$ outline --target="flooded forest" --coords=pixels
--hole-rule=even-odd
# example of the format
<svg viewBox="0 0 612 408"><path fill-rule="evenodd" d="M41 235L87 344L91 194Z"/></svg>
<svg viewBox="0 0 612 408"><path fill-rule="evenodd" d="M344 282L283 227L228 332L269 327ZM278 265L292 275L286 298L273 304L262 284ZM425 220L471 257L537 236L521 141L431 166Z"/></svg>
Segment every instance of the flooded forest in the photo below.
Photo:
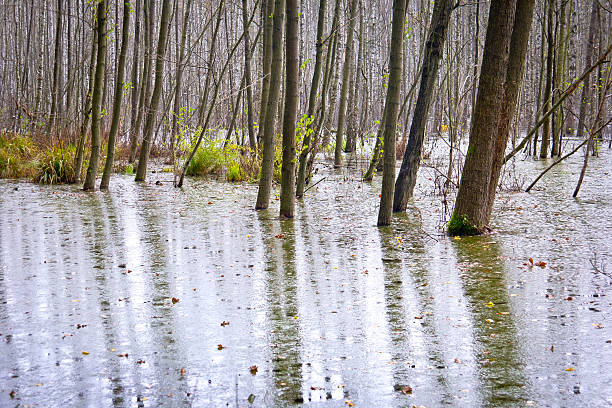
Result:
<svg viewBox="0 0 612 408"><path fill-rule="evenodd" d="M546 407L612 407L612 2L608 0L69 0L0 0L0 407Z"/></svg>

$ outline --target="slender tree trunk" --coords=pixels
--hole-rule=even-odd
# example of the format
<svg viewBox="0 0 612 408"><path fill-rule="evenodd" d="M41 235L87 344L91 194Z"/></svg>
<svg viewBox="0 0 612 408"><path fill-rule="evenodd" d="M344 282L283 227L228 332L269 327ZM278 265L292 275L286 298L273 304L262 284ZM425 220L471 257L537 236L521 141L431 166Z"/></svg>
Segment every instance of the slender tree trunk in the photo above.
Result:
<svg viewBox="0 0 612 408"><path fill-rule="evenodd" d="M121 110L122 101L124 90L124 75L126 59L128 49L131 6L130 1L124 0L123 9L122 41L117 70L114 100L112 111L112 118L110 132L108 138L106 162L100 186L100 190L108 189L114 161L115 140L118 132Z"/></svg>
<svg viewBox="0 0 612 408"><path fill-rule="evenodd" d="M553 79L553 62L554 43L553 18L554 0L548 0L547 32L547 47L546 70L546 81L543 98L544 100L544 106L543 111L548 111L551 106L552 83ZM540 154L540 158L547 158L549 148L550 138L551 121L549 117L544 123L542 130L542 136Z"/></svg>
<svg viewBox="0 0 612 408"><path fill-rule="evenodd" d="M62 40L62 5L64 0L57 0L57 12L56 25L55 44L54 61L53 70L53 78L51 94L51 107L48 124L47 132L50 134L55 125L56 127L58 106L60 97L60 91L61 87L60 82L60 69L62 62L61 48Z"/></svg>
<svg viewBox="0 0 612 408"><path fill-rule="evenodd" d="M133 54L131 80L132 84L131 95L131 113L130 118L131 122L130 131L130 143L129 162L132 163L135 159L136 149L138 141L137 137L139 133L137 126L137 122L139 103L139 90L142 86L139 87L138 80L139 57L140 47L140 30L141 0L135 0L135 20L134 37Z"/></svg>
<svg viewBox="0 0 612 408"><path fill-rule="evenodd" d="M172 121L171 138L171 145L172 161L174 177L174 184L176 187L176 176L177 172L176 163L176 141L179 133L178 126L178 116L180 115L181 107L182 78L185 65L185 47L187 32L192 0L187 0L183 20L180 44L179 57L177 64L177 68L174 95L174 109Z"/></svg>
<svg viewBox="0 0 612 408"><path fill-rule="evenodd" d="M343 72L343 76L339 101L338 124L336 134L336 142L334 160L334 167L340 167L342 164L342 146L344 135L346 115L347 96L349 84L349 80L351 76L353 47L353 41L357 9L358 9L357 0L349 0L349 18L347 40L346 38Z"/></svg>
<svg viewBox="0 0 612 408"><path fill-rule="evenodd" d="M275 0L273 22L272 51L272 55L271 78L264 125L262 162L261 169L261 176L259 184L258 195L255 210L267 209L269 205L270 193L272 185L274 158L274 139L276 115L275 114L278 110L278 103L281 81L283 33L284 7L284 0Z"/></svg>
<svg viewBox="0 0 612 408"><path fill-rule="evenodd" d="M244 40L245 58L244 62L245 64L245 77L246 87L247 123L247 128L249 139L249 144L254 154L256 154L257 148L257 141L253 126L254 119L253 114L253 102L251 82L251 64L252 52L250 42L250 36L247 28L248 26L247 0L242 0L242 14L243 30L246 30Z"/></svg>
<svg viewBox="0 0 612 408"><path fill-rule="evenodd" d="M88 91L85 97L83 116L83 120L81 125L79 141L77 147L74 166L75 168L75 183L80 183L86 142L92 110L92 99L95 81L97 54L98 39L97 36L97 30L94 30L92 38L92 44L90 60L89 76Z"/></svg>
<svg viewBox="0 0 612 408"><path fill-rule="evenodd" d="M448 230L451 235L469 235L483 232L487 226L490 214L486 214L494 151L499 128L491 124L499 124L504 93L504 81L506 77L510 45L513 28L516 5L516 0L492 0L490 7L488 24L479 82L478 94L471 127L469 145L455 206Z"/></svg>
<svg viewBox="0 0 612 408"><path fill-rule="evenodd" d="M438 70L453 5L453 0L436 0L434 6L430 28L427 39L421 72L420 86L407 144L399 174L395 186L393 205L393 211L398 212L406 210L408 199L412 197L417 177L417 173L420 163L428 114Z"/></svg>
<svg viewBox="0 0 612 408"><path fill-rule="evenodd" d="M317 29L315 63L308 103L307 117L312 121L308 126L307 131L304 137L301 151L299 157L299 165L297 179L296 196L301 198L304 194L306 174L306 167L308 155L312 150L311 145L311 136L312 130L316 127L314 115L320 80L321 72L323 61L323 35L325 28L325 16L327 5L327 0L320 0L319 5L319 9Z"/></svg>
<svg viewBox="0 0 612 408"><path fill-rule="evenodd" d="M283 116L282 155L280 206L280 219L289 219L294 217L295 207L295 199L294 195L295 177L296 139L295 131L297 118L299 77L298 48L298 0L286 0L286 16L285 73L285 103Z"/></svg>
<svg viewBox="0 0 612 408"><path fill-rule="evenodd" d="M543 80L545 76L545 56L544 51L546 47L546 37L545 33L546 29L546 18L542 16L541 21L541 35L539 69L538 89L537 90L536 106L537 108L534 120L534 124L539 122L542 111L543 110L539 107L543 104L541 100L542 96ZM537 130L533 141L533 158L537 157L537 150L539 135L539 130ZM548 3L544 1L544 9Z"/></svg>
<svg viewBox="0 0 612 408"><path fill-rule="evenodd" d="M588 74L585 79L582 90L582 95L580 101L580 106L576 138L580 139L584 137L585 124L591 95L591 74ZM593 0L590 21L590 26L588 36L586 43L585 62L585 67L591 66L593 56L597 18L598 0Z"/></svg>
<svg viewBox="0 0 612 408"><path fill-rule="evenodd" d="M266 111L268 103L268 98L270 86L273 52L272 48L274 20L275 0L265 0L265 3L262 3L264 21L263 22L264 27L263 46L263 76L260 103L259 122L259 127L257 137L258 142L263 136L266 118Z"/></svg>
<svg viewBox="0 0 612 408"><path fill-rule="evenodd" d="M100 133L101 111L106 53L107 41L106 36L107 0L101 0L97 6L97 23L96 28L97 48L96 67L92 101L92 131L91 153L83 189L86 190L94 190L96 178L98 172L98 168L100 151Z"/></svg>
<svg viewBox="0 0 612 408"><path fill-rule="evenodd" d="M167 36L169 28L169 20L171 8L171 0L163 0L161 15L161 22L156 55L155 82L150 104L147 110L144 131L137 172L135 181L145 181L146 178L147 166L149 158L154 125L155 125L162 88L165 52Z"/></svg>
<svg viewBox="0 0 612 408"><path fill-rule="evenodd" d="M566 5L564 1L561 1L560 6L559 26L556 49L557 50L554 77L553 106L558 100L561 93L562 85L565 80L565 66L567 49L566 20ZM561 152L561 135L563 128L563 104L555 112L553 123L552 157L560 156Z"/></svg>
<svg viewBox="0 0 612 408"><path fill-rule="evenodd" d="M384 136L384 164L381 197L377 225L382 226L390 225L392 217L393 198L394 190L396 159L395 143L397 122L400 98L400 94L402 79L402 63L403 43L406 0L394 0L393 5L392 37L391 41L390 60L390 73L387 91L384 114L385 118Z"/></svg>

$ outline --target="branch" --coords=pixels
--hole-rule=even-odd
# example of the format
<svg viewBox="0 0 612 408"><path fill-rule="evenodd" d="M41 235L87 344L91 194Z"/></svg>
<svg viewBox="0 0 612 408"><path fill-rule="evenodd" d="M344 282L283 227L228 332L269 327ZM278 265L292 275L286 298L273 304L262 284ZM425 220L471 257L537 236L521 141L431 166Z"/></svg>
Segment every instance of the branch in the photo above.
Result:
<svg viewBox="0 0 612 408"><path fill-rule="evenodd" d="M606 50L595 63L582 74L580 78L579 78L570 85L551 109L545 113L542 117L519 144L504 158L502 165L506 163L527 144L540 127L552 113L556 111L563 101L575 91L578 87L587 77L592 71L600 65L606 62L606 57L612 50L612 42Z"/></svg>

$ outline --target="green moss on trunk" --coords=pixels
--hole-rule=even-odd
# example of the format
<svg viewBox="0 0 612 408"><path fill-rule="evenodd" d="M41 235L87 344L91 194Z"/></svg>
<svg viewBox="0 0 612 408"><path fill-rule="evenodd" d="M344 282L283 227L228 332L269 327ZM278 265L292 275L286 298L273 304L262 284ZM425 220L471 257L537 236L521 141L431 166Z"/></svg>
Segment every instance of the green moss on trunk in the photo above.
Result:
<svg viewBox="0 0 612 408"><path fill-rule="evenodd" d="M447 225L448 234L454 236L469 236L481 234L476 225L472 224L465 215L461 215L453 214L450 220Z"/></svg>

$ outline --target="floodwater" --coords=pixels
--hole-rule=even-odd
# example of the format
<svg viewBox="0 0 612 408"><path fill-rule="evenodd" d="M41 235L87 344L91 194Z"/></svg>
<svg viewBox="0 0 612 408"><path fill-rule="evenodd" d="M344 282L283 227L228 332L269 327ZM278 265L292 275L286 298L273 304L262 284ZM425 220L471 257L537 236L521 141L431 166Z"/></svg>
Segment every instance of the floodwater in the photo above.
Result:
<svg viewBox="0 0 612 408"><path fill-rule="evenodd" d="M578 155L549 173L531 193L503 192L497 196L492 235L455 239L440 232L445 209L442 197L435 194L436 172L423 167L414 202L388 229L375 227L380 178L372 184L361 183L353 172L324 170L315 178L327 177L307 193L293 221L278 221L278 201L273 200L270 211L254 212L257 186L191 179L184 190L173 189L169 174L151 172L148 184L136 184L130 176L114 176L110 192L83 193L75 186L47 186L0 180L0 406L235 407L281 407L303 405L315 407L524 407L612 407L612 234L612 154L606 149L598 159L593 157L578 199L571 198L582 160ZM528 159L504 183L527 185L546 164Z"/></svg>

